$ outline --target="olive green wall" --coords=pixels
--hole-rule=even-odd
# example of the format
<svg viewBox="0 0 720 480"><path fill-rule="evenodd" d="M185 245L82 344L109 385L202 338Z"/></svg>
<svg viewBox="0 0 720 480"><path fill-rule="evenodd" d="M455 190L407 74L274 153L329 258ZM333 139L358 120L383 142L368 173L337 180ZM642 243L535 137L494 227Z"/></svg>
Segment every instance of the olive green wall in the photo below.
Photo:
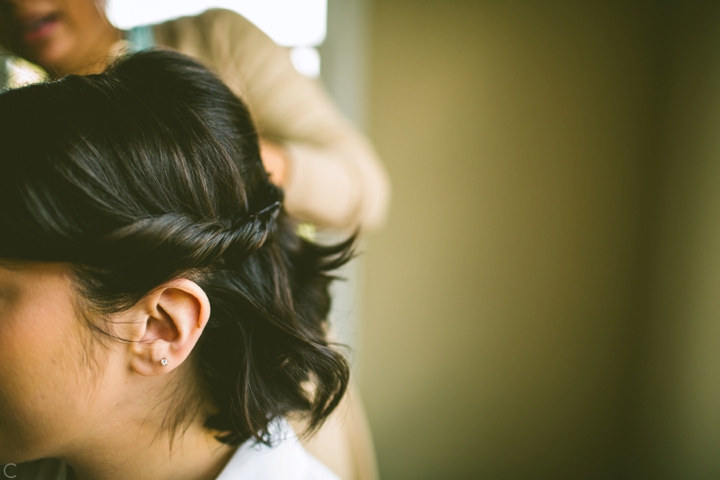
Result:
<svg viewBox="0 0 720 480"><path fill-rule="evenodd" d="M652 260L649 270L647 314L638 351L639 365L635 408L634 449L629 454L635 461L634 478L653 480L720 480L720 5L716 2L663 2L667 19L659 47L663 57L662 81L657 103L660 119L655 158L662 168L654 197Z"/></svg>
<svg viewBox="0 0 720 480"><path fill-rule="evenodd" d="M720 5L710 2L533 2L376 0L372 5L368 119L371 133L393 177L395 196L389 227L368 242L360 380L377 444L382 473L385 479L487 478L508 479L579 478L710 480L720 478L720 187Z"/></svg>
<svg viewBox="0 0 720 480"><path fill-rule="evenodd" d="M645 5L622 2L515 2L436 0L375 0L370 17L369 131L391 174L394 187L393 207L387 227L368 242L364 296L360 381L375 437L384 479L570 479L617 478L625 463L628 410L636 366L637 328L644 297L638 293L646 279L645 216L654 127L652 118L655 24Z"/></svg>
<svg viewBox="0 0 720 480"><path fill-rule="evenodd" d="M368 241L363 306L360 382L376 441L384 479L574 479L717 480L720 476L720 4L714 2L375 0L371 5L368 98L368 128L394 180L394 204L387 228Z"/></svg>

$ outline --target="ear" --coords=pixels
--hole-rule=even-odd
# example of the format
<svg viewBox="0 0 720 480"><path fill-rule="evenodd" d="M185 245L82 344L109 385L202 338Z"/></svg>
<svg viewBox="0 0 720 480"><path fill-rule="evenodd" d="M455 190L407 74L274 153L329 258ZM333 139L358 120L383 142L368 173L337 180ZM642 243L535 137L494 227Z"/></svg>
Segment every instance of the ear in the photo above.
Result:
<svg viewBox="0 0 720 480"><path fill-rule="evenodd" d="M185 361L197 343L210 317L210 303L204 291L195 283L186 279L177 279L163 285L146 296L127 313L134 318L128 322L117 322L125 325L125 338L132 341L128 344L128 352L130 356L130 366L136 372L145 376L159 375L172 371Z"/></svg>

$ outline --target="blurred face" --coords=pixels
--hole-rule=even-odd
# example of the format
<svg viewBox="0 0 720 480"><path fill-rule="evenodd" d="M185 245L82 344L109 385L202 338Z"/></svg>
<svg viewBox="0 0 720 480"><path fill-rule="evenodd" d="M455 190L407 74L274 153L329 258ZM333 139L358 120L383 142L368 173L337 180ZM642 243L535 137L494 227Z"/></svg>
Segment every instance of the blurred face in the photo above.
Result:
<svg viewBox="0 0 720 480"><path fill-rule="evenodd" d="M80 438L97 415L110 379L88 367L88 355L105 355L108 359L95 357L90 360L109 360L103 350L85 346L90 339L89 329L78 316L74 304L75 294L66 267L56 264L9 264L0 262L0 464L23 461L56 455L71 448L75 438Z"/></svg>
<svg viewBox="0 0 720 480"><path fill-rule="evenodd" d="M117 32L108 22L104 14L104 0L0 0L0 43L16 54L43 67L52 74L56 71L66 74L80 69L107 53L117 37Z"/></svg>

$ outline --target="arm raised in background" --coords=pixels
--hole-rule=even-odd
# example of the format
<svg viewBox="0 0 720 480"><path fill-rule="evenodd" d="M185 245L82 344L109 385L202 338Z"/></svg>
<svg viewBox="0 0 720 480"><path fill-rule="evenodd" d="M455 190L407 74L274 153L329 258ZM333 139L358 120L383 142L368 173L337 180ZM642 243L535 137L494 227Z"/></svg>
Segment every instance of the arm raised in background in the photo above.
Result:
<svg viewBox="0 0 720 480"><path fill-rule="evenodd" d="M160 24L155 29L158 42L199 58L216 70L224 81L249 104L265 143L281 148L288 163L281 167L281 183L286 193L286 207L289 213L302 220L310 221L319 226L349 231L358 227L365 231L376 229L383 224L388 207L390 186L387 175L373 148L361 132L345 119L318 81L306 77L297 72L290 61L289 53L242 16L228 10L211 10L195 17L187 17ZM282 155L266 162L277 182L276 166Z"/></svg>

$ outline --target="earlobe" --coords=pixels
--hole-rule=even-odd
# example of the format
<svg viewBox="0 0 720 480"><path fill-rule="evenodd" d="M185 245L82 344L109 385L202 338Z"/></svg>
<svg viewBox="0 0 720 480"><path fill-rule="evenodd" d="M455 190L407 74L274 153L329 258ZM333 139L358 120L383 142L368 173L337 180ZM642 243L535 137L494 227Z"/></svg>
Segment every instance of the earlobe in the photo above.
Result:
<svg viewBox="0 0 720 480"><path fill-rule="evenodd" d="M195 283L186 279L178 279L159 287L141 301L142 305L137 305L145 314L144 327L138 332L139 338L131 347L133 356L131 363L134 370L138 373L145 376L159 375L173 370L182 364L190 354L197 343L209 319L210 313L210 303L204 291Z"/></svg>

